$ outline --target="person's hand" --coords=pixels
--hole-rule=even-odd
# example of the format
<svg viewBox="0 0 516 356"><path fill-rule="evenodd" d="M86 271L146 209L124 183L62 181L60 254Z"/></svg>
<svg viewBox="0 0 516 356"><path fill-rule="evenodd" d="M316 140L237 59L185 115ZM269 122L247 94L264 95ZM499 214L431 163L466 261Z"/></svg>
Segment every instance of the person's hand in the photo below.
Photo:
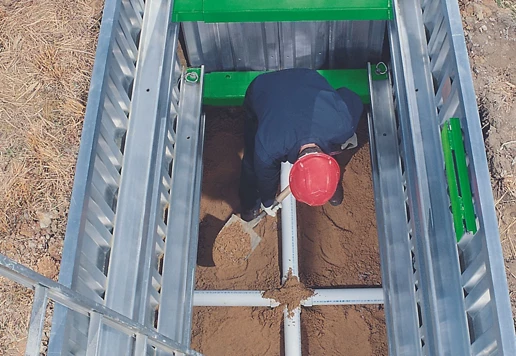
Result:
<svg viewBox="0 0 516 356"><path fill-rule="evenodd" d="M341 146L341 150L346 150L352 149L357 147L358 143L356 133L344 143Z"/></svg>
<svg viewBox="0 0 516 356"><path fill-rule="evenodd" d="M262 203L261 206L261 207L267 214L268 215L272 217L276 217L276 214L278 210L282 207L281 203L276 204L278 205L273 204L269 207L265 207Z"/></svg>

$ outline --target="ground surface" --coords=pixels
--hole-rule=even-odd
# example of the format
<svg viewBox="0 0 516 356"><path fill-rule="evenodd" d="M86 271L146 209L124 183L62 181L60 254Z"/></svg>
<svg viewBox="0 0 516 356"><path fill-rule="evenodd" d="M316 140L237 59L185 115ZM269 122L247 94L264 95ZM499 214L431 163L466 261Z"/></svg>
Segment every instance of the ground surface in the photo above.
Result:
<svg viewBox="0 0 516 356"><path fill-rule="evenodd" d="M57 278L74 170L101 14L102 1L33 0L0 0L0 252L50 278ZM2 279L0 287L0 355L23 355L31 294L24 289Z"/></svg>
<svg viewBox="0 0 516 356"><path fill-rule="evenodd" d="M101 14L101 0L88 1L40 0L0 0L0 252L53 279L57 276L73 174ZM487 150L512 302L516 309L516 192L515 175L516 137L516 63L516 39L515 0L498 0L470 1L460 0L461 8L477 96L484 128ZM311 341L303 346L315 355L328 354L342 346L356 354L349 340L364 346L364 354L386 354L384 348L385 332L382 325L383 311L372 308L321 307L303 310L303 338ZM226 344L238 344L242 348L235 354L278 354L280 345L281 318L272 312L259 309L213 309L196 312L194 345L205 348L207 354L221 355L221 344L211 344L209 339L225 340ZM362 267L353 257L375 244L367 239L362 243L348 244L349 234L333 225L326 228L342 237L336 245L323 239L308 243L311 234L327 232L302 228L302 281L310 286L334 284L379 284L378 260L366 259ZM250 261L246 271L254 271L251 277L231 278L231 274L207 267L199 267L197 286L202 289L223 288L265 288L279 284L278 246L270 241L278 239L275 231L260 246L262 259ZM23 355L31 294L1 279L0 284L0 355ZM215 234L231 209L219 197L227 193L236 203L234 167L240 157L233 155L227 172L219 171L221 185L213 187L211 205L203 204L203 222L201 226L204 242L199 252L199 263L209 266L209 236ZM326 214L334 219L334 208L309 210L301 208L299 212L302 219L328 220ZM228 153L237 152L241 144L234 138ZM212 321L220 324L219 330L204 329ZM255 339L261 340L256 349L245 348ZM344 221L334 220L338 226L353 231ZM273 230L278 228L269 218L264 225ZM333 264L340 264L336 270L324 267ZM351 161L347 174L354 174ZM346 199L355 199L347 189ZM213 278L219 278L219 284L214 285ZM358 153L352 160L361 159ZM365 230L359 233L372 236Z"/></svg>

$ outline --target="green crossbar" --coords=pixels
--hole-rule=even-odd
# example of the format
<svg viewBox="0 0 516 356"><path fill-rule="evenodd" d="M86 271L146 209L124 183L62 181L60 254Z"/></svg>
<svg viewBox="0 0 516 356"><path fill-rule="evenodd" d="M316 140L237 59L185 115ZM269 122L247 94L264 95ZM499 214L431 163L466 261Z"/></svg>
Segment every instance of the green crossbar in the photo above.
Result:
<svg viewBox="0 0 516 356"><path fill-rule="evenodd" d="M267 72L261 71L249 71L245 72L213 72L204 75L203 103L207 105L224 106L238 106L242 105L247 88L254 78L261 74ZM357 70L319 70L318 72L327 79L330 84L337 89L342 87L346 87L358 94L364 103L370 103L370 99L367 70L363 69Z"/></svg>
<svg viewBox="0 0 516 356"><path fill-rule="evenodd" d="M446 174L449 187L449 192L457 243L466 232L477 233L477 227L469 178L465 151L459 118L452 118L444 124L441 131L441 135L445 161Z"/></svg>
<svg viewBox="0 0 516 356"><path fill-rule="evenodd" d="M392 0L348 0L344 1L328 0L175 0L172 13L172 21L177 22L200 21L213 23L218 22L269 22L292 21L322 21L345 20L389 20L393 18L392 7Z"/></svg>

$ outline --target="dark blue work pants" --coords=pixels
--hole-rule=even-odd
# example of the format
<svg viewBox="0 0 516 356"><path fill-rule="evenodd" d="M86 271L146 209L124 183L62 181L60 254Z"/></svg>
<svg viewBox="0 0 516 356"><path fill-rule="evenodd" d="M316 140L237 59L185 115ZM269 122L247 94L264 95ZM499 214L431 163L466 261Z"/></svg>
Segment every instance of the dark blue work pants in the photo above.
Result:
<svg viewBox="0 0 516 356"><path fill-rule="evenodd" d="M261 201L258 189L256 176L254 166L255 138L258 126L258 121L256 117L244 101L245 118L244 119L244 153L241 168L239 194L242 211L256 210L260 208Z"/></svg>

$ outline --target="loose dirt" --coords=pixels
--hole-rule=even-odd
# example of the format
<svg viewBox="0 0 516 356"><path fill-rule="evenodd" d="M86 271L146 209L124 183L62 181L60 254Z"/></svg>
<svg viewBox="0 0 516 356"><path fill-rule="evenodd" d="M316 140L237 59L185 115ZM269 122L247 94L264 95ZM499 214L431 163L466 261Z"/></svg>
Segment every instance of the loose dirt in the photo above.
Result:
<svg viewBox="0 0 516 356"><path fill-rule="evenodd" d="M261 295L265 298L273 299L278 302L280 308L286 307L290 318L294 315L293 311L301 305L301 302L314 295L314 291L308 288L299 281L298 277L292 275L292 269L289 269L286 281L281 287L266 291Z"/></svg>
<svg viewBox="0 0 516 356"><path fill-rule="evenodd" d="M245 263L247 258L251 252L251 235L243 227L241 222L236 221L226 224L215 239L213 249L213 259L216 266L223 268L237 266Z"/></svg>
<svg viewBox="0 0 516 356"><path fill-rule="evenodd" d="M198 289L221 289L266 290L265 296L294 308L311 294L310 288L368 285L381 285L380 271L366 122L361 123L358 131L359 147L336 157L343 169L344 203L338 207L327 205L316 208L298 204L298 231L300 278L291 278L281 287L279 262L281 220L268 217L256 228L262 240L246 262L237 266L223 267L216 263L213 247L215 237L232 213L239 211L238 186L243 143L243 112L237 108L221 109L208 108L206 112L207 121L204 158L203 196L201 202L201 217L196 285ZM194 308L192 347L207 355L279 355L283 354L282 337L282 308ZM352 355L387 355L386 336L383 308L352 306L302 308L303 349L306 355L337 355L352 349Z"/></svg>

